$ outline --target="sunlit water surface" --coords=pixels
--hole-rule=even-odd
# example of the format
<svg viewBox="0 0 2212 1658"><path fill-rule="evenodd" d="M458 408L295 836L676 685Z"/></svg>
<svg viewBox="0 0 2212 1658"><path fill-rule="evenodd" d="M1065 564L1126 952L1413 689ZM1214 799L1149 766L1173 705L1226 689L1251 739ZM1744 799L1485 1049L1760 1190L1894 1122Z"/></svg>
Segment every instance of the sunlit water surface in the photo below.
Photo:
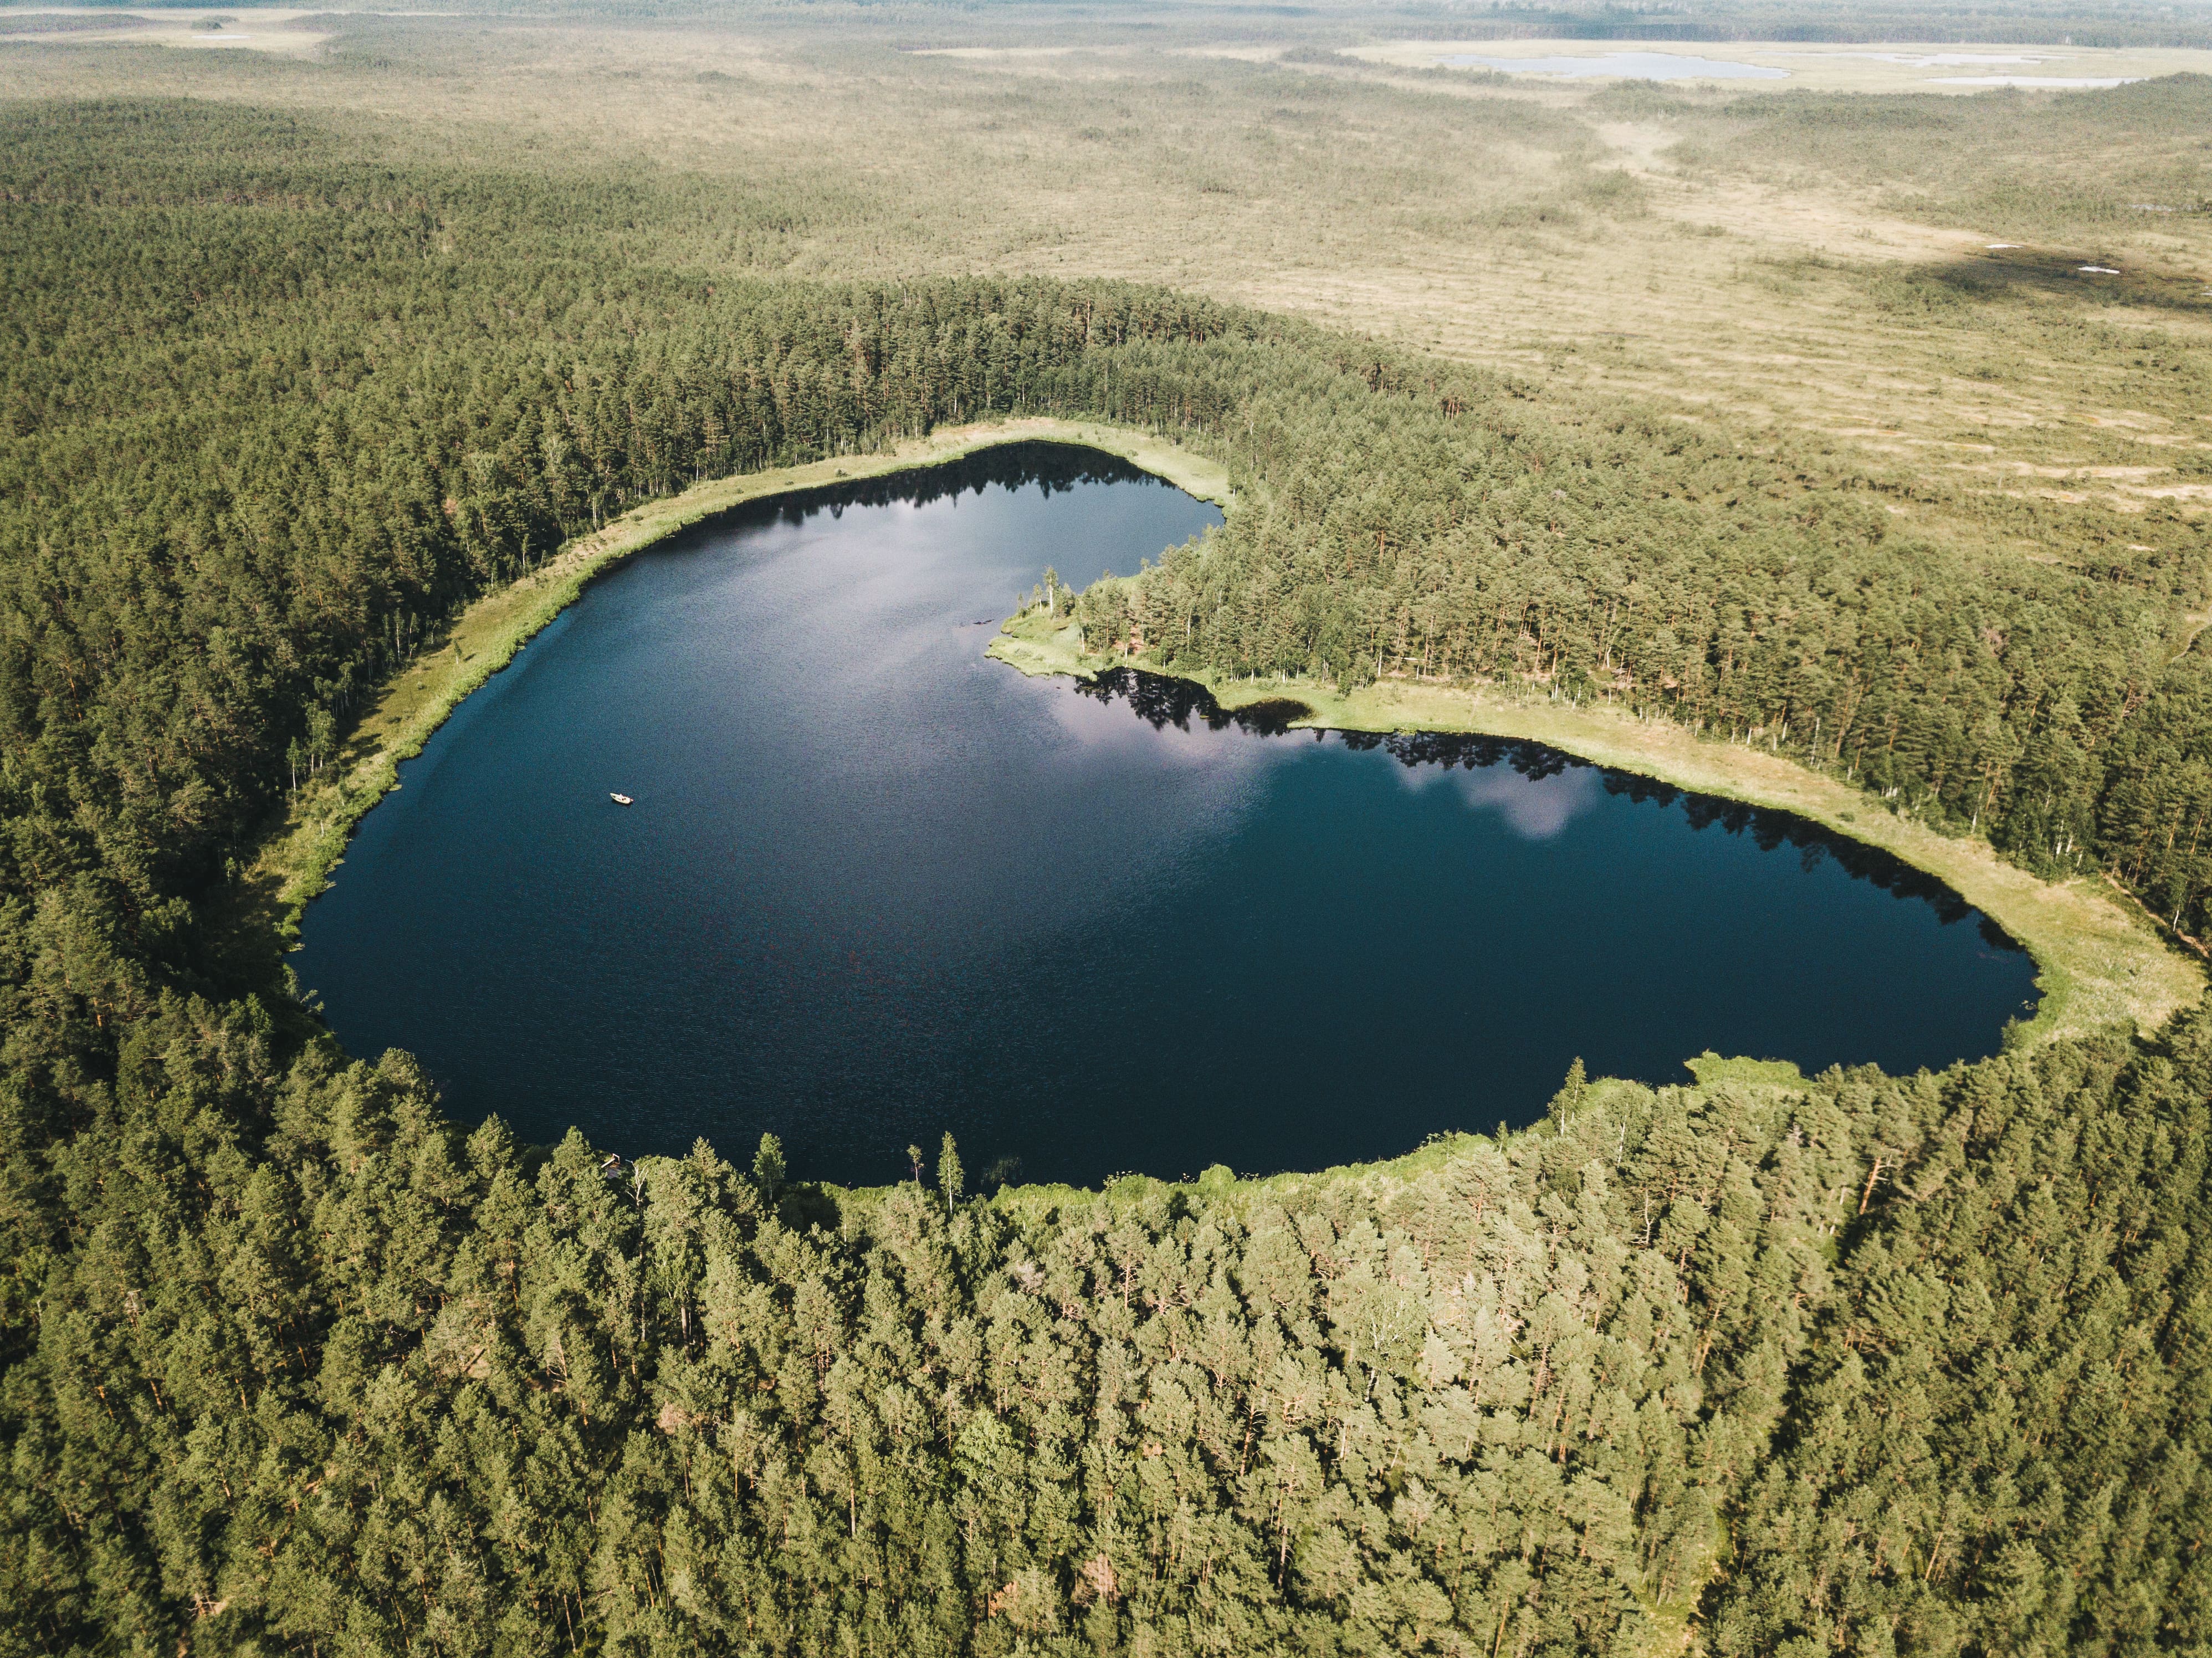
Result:
<svg viewBox="0 0 2212 1658"><path fill-rule="evenodd" d="M733 515L646 553L599 583L456 713L362 827L331 891L310 908L297 969L353 1053L412 1050L468 1121L496 1111L526 1139L554 1140L571 1125L623 1155L684 1152L699 1135L742 1160L763 1129L781 1135L795 1175L885 1181L950 1128L975 1172L1012 1158L1030 1180L1310 1167L1403 1152L1433 1132L1531 1121L1577 1054L1593 1072L1670 1081L1702 1049L1909 1069L1989 1053L2032 993L2029 959L1922 878L1787 819L1697 799L1540 750L1489 742L1273 735L1224 720L1175 682L1030 680L983 657L993 626L1048 563L1085 580L1206 529L1218 512L1105 456L1041 444Z"/></svg>

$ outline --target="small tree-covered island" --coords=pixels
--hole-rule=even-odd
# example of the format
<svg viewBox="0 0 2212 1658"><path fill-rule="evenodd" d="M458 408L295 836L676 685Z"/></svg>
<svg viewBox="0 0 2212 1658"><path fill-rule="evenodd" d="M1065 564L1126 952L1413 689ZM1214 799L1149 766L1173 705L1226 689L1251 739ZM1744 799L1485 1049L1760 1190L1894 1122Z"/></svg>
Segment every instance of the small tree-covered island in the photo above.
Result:
<svg viewBox="0 0 2212 1658"><path fill-rule="evenodd" d="M0 27L0 1655L2179 1655L2212 1648L2212 1012L2203 1003L2212 878L2212 13L2038 0L1966 13L1697 0L1656 20L1610 9L647 4L535 14L16 9ZM1082 446L1211 501L1201 531L1095 580L1044 544L991 615L959 616L958 665L1139 744L1241 715L1256 742L1389 744L1407 767L1480 736L1793 826L1765 848L1832 847L2033 962L2037 998L1970 1057L1909 1074L1680 1048L1680 1070L1625 1078L1567 1064L1496 1128L1448 1102L1382 1160L1328 1168L1288 1130L1212 1164L1037 1184L971 1135L891 1127L835 1166L794 1134L551 1127L522 1134L407 1046L352 1052L292 953L379 815L628 574L731 519L789 531L786 567L810 570L810 513L960 498L949 464L1016 442ZM1343 964L1298 953L1263 986L1348 1054L1441 1035L1341 1018ZM710 962L589 1067L650 1072L720 992ZM553 980L574 964L507 959L428 916L442 987ZM1583 1013L1638 1005L1680 963L1595 939ZM1018 1044L1041 1108L1109 1114L1048 1034ZM741 1097L717 1121L858 1121L834 1096ZM1395 1109L1353 1064L1327 1108L1353 1122ZM1274 1101L1230 1070L1199 1091L1263 1126ZM634 826L659 803L594 777L592 808ZM1071 927L1034 970L1111 973ZM858 746L837 759L892 800L897 761ZM739 669L789 646L763 625L720 641ZM1504 1060L1473 1042L1451 1054L1474 1100ZM521 1072L526 1036L494 1027L477 1050Z"/></svg>

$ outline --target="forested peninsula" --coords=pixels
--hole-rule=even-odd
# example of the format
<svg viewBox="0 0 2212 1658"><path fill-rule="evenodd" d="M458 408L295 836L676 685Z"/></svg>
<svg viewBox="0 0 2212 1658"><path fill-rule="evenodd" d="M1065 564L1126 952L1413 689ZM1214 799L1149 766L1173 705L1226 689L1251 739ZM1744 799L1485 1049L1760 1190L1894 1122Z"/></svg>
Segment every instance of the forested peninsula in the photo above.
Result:
<svg viewBox="0 0 2212 1658"><path fill-rule="evenodd" d="M153 100L0 112L7 338L0 382L0 1432L9 1457L0 1592L8 1651L1474 1652L2167 1651L2212 1640L2206 1169L2212 1018L2191 1010L2151 1034L2112 1027L1916 1078L1710 1066L1681 1088L1568 1078L1543 1123L1502 1139L1446 1136L1399 1163L1310 1176L970 1192L949 1140L914 1181L862 1193L812 1184L770 1145L623 1164L575 1135L550 1148L454 1123L405 1055L345 1056L230 918L258 835L447 618L609 520L701 480L878 451L951 423L1032 414L1139 426L1214 457L1245 502L1220 532L1090 601L1082 625L1177 665L1360 687L1392 674L1528 684L1767 744L2052 876L2107 871L2183 932L2203 928L2210 809L2201 525L2174 515L2125 539L2047 501L1991 501L2068 556L2027 565L1899 528L1885 489L1815 448L1739 448L1714 428L1165 290L1103 282L749 280L621 255L640 224L675 211L649 185L372 161L295 114Z"/></svg>

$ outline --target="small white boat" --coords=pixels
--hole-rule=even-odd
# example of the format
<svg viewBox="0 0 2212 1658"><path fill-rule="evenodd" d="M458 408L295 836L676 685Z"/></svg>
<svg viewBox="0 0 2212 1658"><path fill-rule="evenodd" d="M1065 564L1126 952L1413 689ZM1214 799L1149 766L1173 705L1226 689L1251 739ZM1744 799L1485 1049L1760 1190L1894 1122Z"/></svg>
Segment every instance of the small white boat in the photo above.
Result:
<svg viewBox="0 0 2212 1658"><path fill-rule="evenodd" d="M620 793L611 792L610 797L612 802L620 805L628 806L635 804L632 797Z"/></svg>

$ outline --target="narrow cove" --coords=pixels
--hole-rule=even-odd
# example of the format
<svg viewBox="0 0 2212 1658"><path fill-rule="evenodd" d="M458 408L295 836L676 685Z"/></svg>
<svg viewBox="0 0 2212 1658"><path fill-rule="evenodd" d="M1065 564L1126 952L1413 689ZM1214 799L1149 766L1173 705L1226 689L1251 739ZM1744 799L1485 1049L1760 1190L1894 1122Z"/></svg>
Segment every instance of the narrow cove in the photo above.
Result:
<svg viewBox="0 0 2212 1658"><path fill-rule="evenodd" d="M351 1051L416 1053L465 1121L496 1111L526 1139L555 1139L571 1125L623 1154L680 1152L702 1134L731 1157L775 1131L798 1175L872 1183L903 1171L906 1146L953 1131L972 1169L1091 1183L1114 1173L1310 1168L1405 1151L1431 1133L1530 1121L1577 1055L1592 1072L1667 1081L1702 1049L1904 1070L1988 1054L2033 997L2033 963L1954 896L1898 862L1791 818L1681 794L1527 744L1314 734L1224 717L1196 688L1140 675L1030 681L981 656L995 623L1048 563L1079 582L1204 530L1218 512L1109 455L1024 443L944 466L752 506L653 548L601 580L448 720L360 829L333 889L308 909L297 969Z"/></svg>

